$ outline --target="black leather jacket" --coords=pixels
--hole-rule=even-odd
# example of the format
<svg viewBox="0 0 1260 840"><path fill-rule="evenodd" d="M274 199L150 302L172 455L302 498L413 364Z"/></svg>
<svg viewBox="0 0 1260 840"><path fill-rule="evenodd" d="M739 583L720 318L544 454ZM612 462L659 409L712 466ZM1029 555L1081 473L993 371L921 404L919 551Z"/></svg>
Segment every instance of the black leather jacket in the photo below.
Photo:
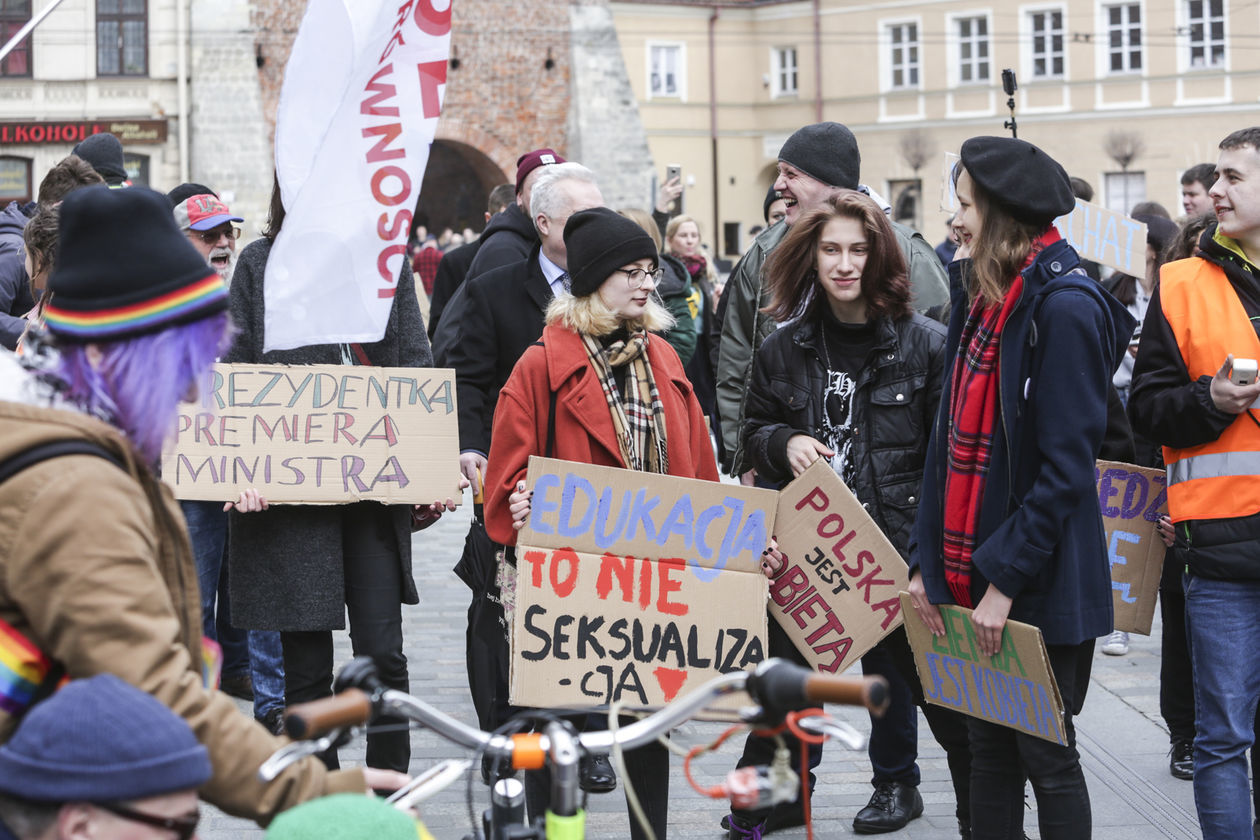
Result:
<svg viewBox="0 0 1260 840"><path fill-rule="evenodd" d="M854 408L857 436L853 451L857 467L857 486L850 488L904 558L916 510L929 435L941 393L945 327L917 313L894 320L883 317L878 324L875 343L857 381ZM765 340L757 356L745 404L744 449L761 476L771 482L789 482L793 476L786 455L787 442L794 434L805 434L821 440L824 411L822 396L827 378L818 345L822 340L819 320L812 318L784 326Z"/></svg>

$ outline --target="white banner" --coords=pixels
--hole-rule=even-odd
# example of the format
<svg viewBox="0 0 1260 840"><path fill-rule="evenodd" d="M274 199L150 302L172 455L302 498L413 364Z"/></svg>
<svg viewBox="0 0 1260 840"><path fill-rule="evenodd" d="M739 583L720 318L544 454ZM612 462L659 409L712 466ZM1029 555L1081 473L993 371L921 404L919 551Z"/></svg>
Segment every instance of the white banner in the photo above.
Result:
<svg viewBox="0 0 1260 840"><path fill-rule="evenodd" d="M440 112L445 85L451 26L451 0L310 0L288 64L277 115L276 168L287 216L270 254L266 271L264 349L268 351L317 344L378 341L383 337L406 249L409 229Z"/></svg>

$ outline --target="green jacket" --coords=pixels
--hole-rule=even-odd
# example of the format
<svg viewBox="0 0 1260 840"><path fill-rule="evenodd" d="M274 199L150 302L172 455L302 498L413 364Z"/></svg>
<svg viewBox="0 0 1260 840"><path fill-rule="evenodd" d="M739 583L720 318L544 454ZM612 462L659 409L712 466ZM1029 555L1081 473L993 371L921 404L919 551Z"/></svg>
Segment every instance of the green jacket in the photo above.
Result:
<svg viewBox="0 0 1260 840"><path fill-rule="evenodd" d="M762 271L767 256L784 238L788 226L781 222L761 232L732 271L723 293L728 298L722 328L716 373L717 407L727 459L723 466L731 476L738 476L751 467L742 451L740 430L744 419L744 398L756 352L765 338L778 328L774 320L760 310L770 303L763 290ZM942 321L946 316L949 297L946 274L932 246L912 228L893 222L892 226L907 263L912 292L912 304L917 311L928 312Z"/></svg>

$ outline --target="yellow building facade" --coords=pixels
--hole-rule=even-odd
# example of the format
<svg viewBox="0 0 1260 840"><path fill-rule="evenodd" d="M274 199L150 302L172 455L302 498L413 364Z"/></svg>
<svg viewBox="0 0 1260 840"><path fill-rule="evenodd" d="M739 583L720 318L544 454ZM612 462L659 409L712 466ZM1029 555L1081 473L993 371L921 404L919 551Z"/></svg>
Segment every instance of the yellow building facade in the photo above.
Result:
<svg viewBox="0 0 1260 840"><path fill-rule="evenodd" d="M1176 217L1181 214L1179 175L1194 164L1215 161L1219 141L1233 129L1260 124L1260 6L1246 0L1067 0L1059 2L977 2L973 0L762 2L716 3L619 0L612 5L618 36L659 178L671 163L683 167L686 212L700 219L704 238L721 257L733 257L747 245L749 228L760 223L764 193L773 180L778 148L797 127L821 120L841 121L854 131L862 153L861 180L890 201L896 216L918 226L933 243L944 237L946 214L939 209L945 157L970 136L1007 133L1008 97L1003 89L1003 69L1015 71L1018 87L1014 95L1018 136L1040 146L1096 189L1094 201L1122 211L1143 200L1159 201Z"/></svg>

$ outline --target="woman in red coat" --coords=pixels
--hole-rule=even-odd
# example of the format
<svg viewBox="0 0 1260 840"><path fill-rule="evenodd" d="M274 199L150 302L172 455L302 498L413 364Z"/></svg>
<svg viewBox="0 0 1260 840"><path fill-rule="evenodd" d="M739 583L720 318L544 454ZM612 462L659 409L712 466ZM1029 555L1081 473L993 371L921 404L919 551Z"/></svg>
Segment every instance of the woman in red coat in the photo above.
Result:
<svg viewBox="0 0 1260 840"><path fill-rule="evenodd" d="M660 272L655 244L637 224L603 207L574 213L564 229L571 294L559 294L548 307L542 341L526 350L501 392L495 413L486 478L486 527L493 541L511 546L530 509L530 493L525 490L526 468L531 455L717 481L718 473L703 414L675 351L653 332L668 329L673 319L652 295ZM625 753L629 782L634 786L658 840L665 839L668 798L668 755L662 746L652 745ZM645 836L632 819L631 837ZM548 434L549 418L554 418L553 435Z"/></svg>

